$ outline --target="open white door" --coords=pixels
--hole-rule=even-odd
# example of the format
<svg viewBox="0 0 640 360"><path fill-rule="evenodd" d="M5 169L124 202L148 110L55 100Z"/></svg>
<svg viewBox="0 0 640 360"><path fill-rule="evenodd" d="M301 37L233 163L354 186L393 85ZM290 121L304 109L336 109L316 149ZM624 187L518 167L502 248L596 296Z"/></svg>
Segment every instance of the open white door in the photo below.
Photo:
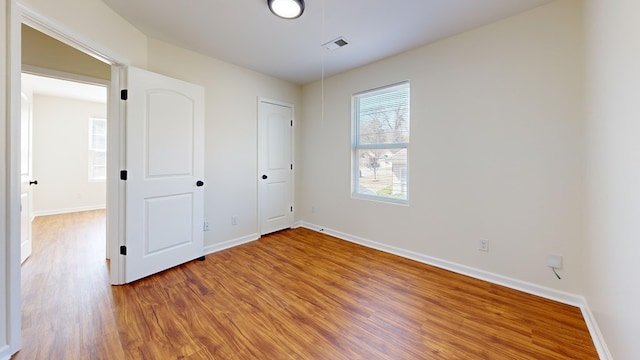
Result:
<svg viewBox="0 0 640 360"><path fill-rule="evenodd" d="M29 98L25 94L21 94L21 188L20 198L21 208L20 216L21 222L21 251L20 255L22 264L31 254L32 250L32 232L31 228L32 222L31 213L32 195L31 186L37 184L37 181L32 181L31 141L32 137L31 124L32 126L31 107L31 103Z"/></svg>
<svg viewBox="0 0 640 360"><path fill-rule="evenodd" d="M260 235L265 234L292 227L294 219L293 206L293 167L292 144L293 112L292 105L261 99L259 100L258 139L259 185Z"/></svg>
<svg viewBox="0 0 640 360"><path fill-rule="evenodd" d="M125 262L125 282L130 282L203 256L204 97L204 89L199 86L139 69L128 67L127 72L127 98L125 102L126 134L126 232L126 248L121 248Z"/></svg>

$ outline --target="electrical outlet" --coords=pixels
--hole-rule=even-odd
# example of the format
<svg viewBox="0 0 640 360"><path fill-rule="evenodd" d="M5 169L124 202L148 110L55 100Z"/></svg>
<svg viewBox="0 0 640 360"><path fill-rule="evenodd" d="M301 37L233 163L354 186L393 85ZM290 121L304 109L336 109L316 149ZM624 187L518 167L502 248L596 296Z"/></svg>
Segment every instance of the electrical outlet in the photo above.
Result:
<svg viewBox="0 0 640 360"><path fill-rule="evenodd" d="M488 252L489 250L489 240L487 239L480 239L479 242L479 250L484 252Z"/></svg>
<svg viewBox="0 0 640 360"><path fill-rule="evenodd" d="M546 260L547 266L556 269L561 269L562 267L562 255L556 254L549 254Z"/></svg>
<svg viewBox="0 0 640 360"><path fill-rule="evenodd" d="M210 226L208 221L205 221L203 225L203 231L208 231L210 230Z"/></svg>
<svg viewBox="0 0 640 360"><path fill-rule="evenodd" d="M231 219L231 224L233 225L237 225L237 216L232 216Z"/></svg>

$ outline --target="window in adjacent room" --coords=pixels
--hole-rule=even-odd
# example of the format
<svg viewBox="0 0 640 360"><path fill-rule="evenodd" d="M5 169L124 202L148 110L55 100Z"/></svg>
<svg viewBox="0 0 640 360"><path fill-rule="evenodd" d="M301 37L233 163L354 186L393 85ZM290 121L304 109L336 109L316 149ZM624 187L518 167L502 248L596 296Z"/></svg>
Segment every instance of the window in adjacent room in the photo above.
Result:
<svg viewBox="0 0 640 360"><path fill-rule="evenodd" d="M404 82L360 93L353 95L353 134L352 157L353 168L352 181L352 193L354 197L404 204L408 204L408 184L409 164L408 160L409 142L410 96L410 87L409 82Z"/></svg>
<svg viewBox="0 0 640 360"><path fill-rule="evenodd" d="M89 153L88 151L89 158L89 181L104 181L106 177L106 119L96 118L89 118Z"/></svg>

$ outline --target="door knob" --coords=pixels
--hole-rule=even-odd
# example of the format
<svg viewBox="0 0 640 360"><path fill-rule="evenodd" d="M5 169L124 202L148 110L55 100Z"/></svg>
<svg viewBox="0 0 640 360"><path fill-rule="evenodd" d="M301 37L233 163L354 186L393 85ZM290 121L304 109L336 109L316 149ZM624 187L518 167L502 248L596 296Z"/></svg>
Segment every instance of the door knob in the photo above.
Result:
<svg viewBox="0 0 640 360"><path fill-rule="evenodd" d="M36 180L32 181L29 181L29 185L38 185L38 181Z"/></svg>
<svg viewBox="0 0 640 360"><path fill-rule="evenodd" d="M267 179L268 177L265 173L263 176L262 174L262 179Z"/></svg>
<svg viewBox="0 0 640 360"><path fill-rule="evenodd" d="M196 183L197 188L198 187L202 187L204 184L204 182L200 180L199 179Z"/></svg>

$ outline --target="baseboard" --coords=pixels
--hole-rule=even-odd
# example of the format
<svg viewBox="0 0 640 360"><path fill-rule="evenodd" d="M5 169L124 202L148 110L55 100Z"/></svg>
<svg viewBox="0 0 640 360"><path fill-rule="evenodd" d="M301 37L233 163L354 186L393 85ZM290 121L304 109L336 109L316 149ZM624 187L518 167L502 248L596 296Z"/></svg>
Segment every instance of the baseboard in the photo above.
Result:
<svg viewBox="0 0 640 360"><path fill-rule="evenodd" d="M96 205L80 207L69 208L59 209L40 211L36 211L32 212L32 216L35 217L41 216L56 215L70 213L96 210L107 209L105 204L100 205Z"/></svg>
<svg viewBox="0 0 640 360"><path fill-rule="evenodd" d="M325 233L340 239L423 263L464 275L524 292L580 308L600 358L606 360L612 359L601 333L584 297L579 295L572 294L492 273L482 270L415 252L400 248L387 245L342 232L306 222L297 222L293 227L302 227Z"/></svg>
<svg viewBox="0 0 640 360"><path fill-rule="evenodd" d="M247 243L254 241L260 238L260 234L254 233L246 236L216 244L204 247L204 251L205 255L213 253L227 249Z"/></svg>
<svg viewBox="0 0 640 360"><path fill-rule="evenodd" d="M583 303L580 307L584 318L591 335L593 341L599 356L600 360L609 360L613 359L613 358L607 346L604 338L598 326L595 318L587 303L586 298L583 298Z"/></svg>
<svg viewBox="0 0 640 360"><path fill-rule="evenodd" d="M10 351L11 351L9 346L7 345L0 347L0 360L8 360L10 359L12 355Z"/></svg>

